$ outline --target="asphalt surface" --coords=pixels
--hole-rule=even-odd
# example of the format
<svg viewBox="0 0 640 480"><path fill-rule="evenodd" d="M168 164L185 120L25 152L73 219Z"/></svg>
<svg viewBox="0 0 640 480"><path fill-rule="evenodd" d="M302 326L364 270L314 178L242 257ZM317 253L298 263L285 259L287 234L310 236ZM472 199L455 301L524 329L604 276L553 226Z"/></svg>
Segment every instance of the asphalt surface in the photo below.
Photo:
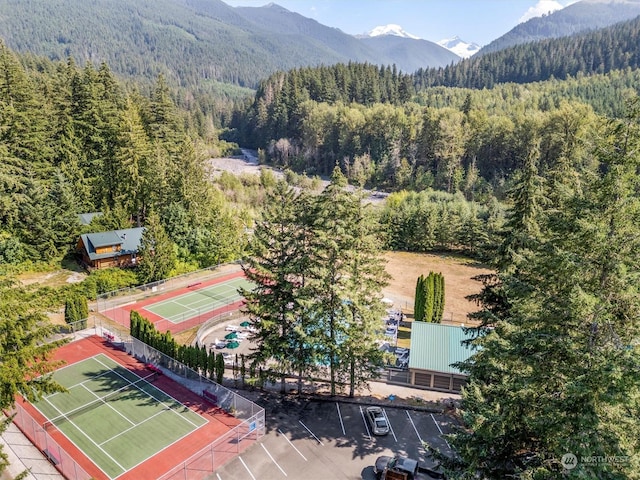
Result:
<svg viewBox="0 0 640 480"><path fill-rule="evenodd" d="M422 467L431 468L438 467L429 458L423 445L423 441L447 453L452 452L442 433L451 433L454 420L444 414L405 405L380 402L391 427L389 434L382 436L373 436L363 413L368 404L361 399L353 401L346 399L331 400L262 394L255 401L266 408L266 435L255 445L220 468L210 478L220 480L248 479L252 480L293 479L313 480L318 479L351 479L374 480L373 466L377 457L383 455L402 455L417 459Z"/></svg>

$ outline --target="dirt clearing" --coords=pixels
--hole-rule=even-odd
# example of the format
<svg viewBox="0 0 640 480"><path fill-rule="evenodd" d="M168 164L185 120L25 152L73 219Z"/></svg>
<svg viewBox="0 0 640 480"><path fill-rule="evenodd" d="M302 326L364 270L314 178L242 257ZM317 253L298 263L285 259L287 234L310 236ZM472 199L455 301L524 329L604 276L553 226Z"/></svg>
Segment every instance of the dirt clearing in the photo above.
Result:
<svg viewBox="0 0 640 480"><path fill-rule="evenodd" d="M492 271L472 260L463 257L447 254L438 255L401 252L387 252L384 257L387 261L386 270L391 276L389 284L383 291L384 296L394 301L394 307L400 307L406 312L413 312L416 281L420 275L427 275L430 271L442 273L445 279L445 304L443 318L443 323L459 325L464 324L469 325L468 314L479 309L477 305L464 297L471 294L478 293L482 287L481 283L471 278L483 273L488 273Z"/></svg>

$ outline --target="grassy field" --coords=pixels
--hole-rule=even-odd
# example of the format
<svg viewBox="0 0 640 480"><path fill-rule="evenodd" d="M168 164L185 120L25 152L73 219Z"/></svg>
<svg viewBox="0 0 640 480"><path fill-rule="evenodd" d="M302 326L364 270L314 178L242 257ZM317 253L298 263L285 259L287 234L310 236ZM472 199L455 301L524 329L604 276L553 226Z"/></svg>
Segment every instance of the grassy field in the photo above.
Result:
<svg viewBox="0 0 640 480"><path fill-rule="evenodd" d="M448 254L439 255L402 252L387 252L384 257L387 261L386 270L391 276L389 284L383 291L384 295L395 301L394 308L401 308L405 314L413 314L416 280L421 275L427 275L430 271L442 273L445 279L445 303L443 319L443 323L459 325L464 324L471 324L466 316L470 313L477 310L477 305L465 297L469 295L480 292L482 283L472 278L478 275L492 272L484 266L465 257Z"/></svg>

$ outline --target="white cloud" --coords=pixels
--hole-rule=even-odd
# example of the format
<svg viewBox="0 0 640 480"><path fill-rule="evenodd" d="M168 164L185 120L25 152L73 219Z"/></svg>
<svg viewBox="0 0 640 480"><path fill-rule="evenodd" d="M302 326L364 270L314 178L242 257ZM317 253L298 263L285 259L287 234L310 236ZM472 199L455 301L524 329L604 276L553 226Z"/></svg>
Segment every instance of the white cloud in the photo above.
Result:
<svg viewBox="0 0 640 480"><path fill-rule="evenodd" d="M519 23L523 23L532 18L539 17L548 13L559 10L565 7L557 1L553 0L539 0L535 6L529 8L523 16L519 19Z"/></svg>

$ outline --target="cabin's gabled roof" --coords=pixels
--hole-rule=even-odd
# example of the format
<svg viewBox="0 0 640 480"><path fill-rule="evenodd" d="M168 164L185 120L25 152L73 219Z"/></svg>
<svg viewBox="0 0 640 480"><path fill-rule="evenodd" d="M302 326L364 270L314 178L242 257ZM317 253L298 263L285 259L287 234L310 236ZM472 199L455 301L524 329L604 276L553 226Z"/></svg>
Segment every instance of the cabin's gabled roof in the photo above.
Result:
<svg viewBox="0 0 640 480"><path fill-rule="evenodd" d="M135 228L94 233L82 234L81 239L90 260L94 261L99 259L110 258L118 256L137 253L140 247L142 235L144 231L144 226ZM97 254L96 251L99 248L108 247L110 246L120 246L120 248L105 253Z"/></svg>
<svg viewBox="0 0 640 480"><path fill-rule="evenodd" d="M79 222L80 220L81 225L89 225L93 219L94 218L103 215L103 213L101 212L91 212L87 213L84 213L78 214Z"/></svg>

